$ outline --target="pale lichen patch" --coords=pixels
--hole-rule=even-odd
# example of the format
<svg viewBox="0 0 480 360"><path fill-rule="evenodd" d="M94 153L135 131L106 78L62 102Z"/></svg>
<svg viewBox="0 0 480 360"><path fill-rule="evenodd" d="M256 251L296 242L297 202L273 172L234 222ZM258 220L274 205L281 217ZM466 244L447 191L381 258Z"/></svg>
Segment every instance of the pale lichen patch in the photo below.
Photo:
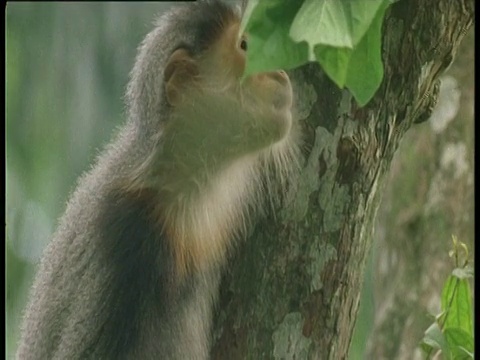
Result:
<svg viewBox="0 0 480 360"><path fill-rule="evenodd" d="M273 334L273 343L274 347L273 352L274 359L296 359L296 360L308 358L308 350L312 341L303 335L302 331L303 325L303 319L301 313L297 312L293 312L286 315L281 323Z"/></svg>
<svg viewBox="0 0 480 360"><path fill-rule="evenodd" d="M312 242L309 253L312 259L311 263L307 269L308 272L311 277L311 281L310 290L313 292L319 290L324 286L321 280L321 273L325 265L328 261L337 259L337 252L335 248L330 244L324 242L320 242L316 236L316 239Z"/></svg>

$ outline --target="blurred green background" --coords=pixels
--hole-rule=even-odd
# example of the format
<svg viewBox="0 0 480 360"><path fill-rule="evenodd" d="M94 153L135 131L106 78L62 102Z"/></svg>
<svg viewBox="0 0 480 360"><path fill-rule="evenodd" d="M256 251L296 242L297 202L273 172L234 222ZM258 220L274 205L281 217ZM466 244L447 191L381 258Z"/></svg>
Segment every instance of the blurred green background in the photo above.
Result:
<svg viewBox="0 0 480 360"><path fill-rule="evenodd" d="M88 168L95 156L110 137L113 129L125 121L123 94L139 43L151 28L156 16L172 4L166 3L8 3L6 7L6 211L6 298L7 352L9 359L13 354L18 334L18 326L36 263L55 228L57 219L64 209L66 200L73 189L77 178Z"/></svg>

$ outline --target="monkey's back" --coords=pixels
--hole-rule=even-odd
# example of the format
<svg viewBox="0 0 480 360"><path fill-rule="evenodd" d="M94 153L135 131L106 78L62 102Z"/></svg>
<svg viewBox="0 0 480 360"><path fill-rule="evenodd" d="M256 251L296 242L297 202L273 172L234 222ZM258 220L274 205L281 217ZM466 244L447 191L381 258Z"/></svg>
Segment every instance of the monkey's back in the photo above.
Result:
<svg viewBox="0 0 480 360"><path fill-rule="evenodd" d="M60 220L56 233L44 252L31 293L30 302L26 310L22 332L23 332L17 355L19 359L79 358L87 344L93 344L98 336L98 329L105 320L102 308L107 301L105 294L112 271L107 265L101 249L102 242L100 225L101 210L106 198L107 187L103 179L110 171L104 167L98 166L81 179L67 206L66 212Z"/></svg>

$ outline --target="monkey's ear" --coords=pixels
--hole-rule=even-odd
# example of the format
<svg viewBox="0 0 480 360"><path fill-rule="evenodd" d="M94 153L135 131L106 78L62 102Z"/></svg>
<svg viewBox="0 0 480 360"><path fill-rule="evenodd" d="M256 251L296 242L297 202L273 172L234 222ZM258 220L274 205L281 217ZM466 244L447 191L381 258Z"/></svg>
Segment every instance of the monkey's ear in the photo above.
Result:
<svg viewBox="0 0 480 360"><path fill-rule="evenodd" d="M178 49L171 55L166 65L164 72L165 92L167 100L171 106L175 106L181 101L182 95L186 88L191 85L195 77L199 73L197 63L189 54L187 50L183 49Z"/></svg>

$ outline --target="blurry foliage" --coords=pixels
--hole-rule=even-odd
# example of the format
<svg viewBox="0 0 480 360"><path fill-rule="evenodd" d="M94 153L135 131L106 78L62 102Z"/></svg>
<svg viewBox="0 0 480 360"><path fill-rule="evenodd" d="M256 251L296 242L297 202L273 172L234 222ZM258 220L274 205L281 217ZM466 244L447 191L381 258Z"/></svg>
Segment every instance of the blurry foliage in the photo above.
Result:
<svg viewBox="0 0 480 360"><path fill-rule="evenodd" d="M441 296L441 312L435 316L435 321L425 332L421 345L427 355L427 359L437 358L437 353L441 353L445 359L452 360L466 360L474 358L473 313L472 299L473 297L468 279L473 279L473 267L469 258L469 251L467 245L459 240L454 236L452 236L453 248L449 253L450 258L454 258L455 268L447 279L444 285Z"/></svg>
<svg viewBox="0 0 480 360"><path fill-rule="evenodd" d="M13 357L18 333L18 326L34 270L43 249L50 239L58 218L65 207L65 202L77 179L89 166L98 152L111 136L112 130L125 121L123 95L137 47L158 14L172 4L165 3L137 3L8 3L6 10L6 222L6 276L7 358Z"/></svg>

